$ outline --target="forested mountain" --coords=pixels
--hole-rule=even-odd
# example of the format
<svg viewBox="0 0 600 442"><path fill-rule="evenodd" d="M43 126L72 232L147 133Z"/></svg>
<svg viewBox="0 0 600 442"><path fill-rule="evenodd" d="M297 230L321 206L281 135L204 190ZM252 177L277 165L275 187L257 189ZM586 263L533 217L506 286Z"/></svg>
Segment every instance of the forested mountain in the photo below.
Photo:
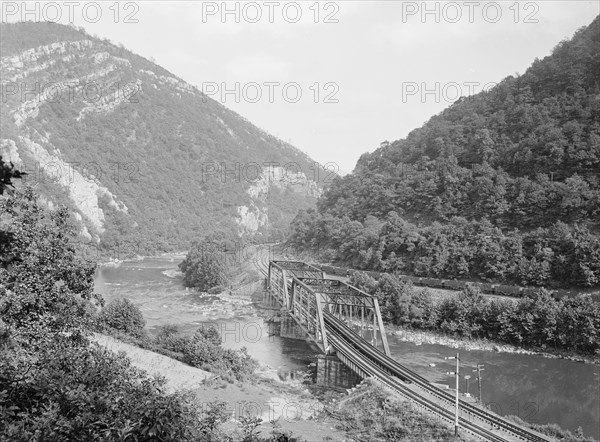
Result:
<svg viewBox="0 0 600 442"><path fill-rule="evenodd" d="M83 30L51 23L0 24L2 89L0 155L28 174L24 181L37 186L50 207L65 203L82 225L82 234L92 242L100 240L104 249L141 254L186 248L190 240L209 234L250 237L260 240L279 235L298 209L313 206L322 189L327 174L303 152L263 131L156 64L108 41L87 35Z"/></svg>
<svg viewBox="0 0 600 442"><path fill-rule="evenodd" d="M454 278L477 278L538 285L547 284L587 286L600 286L600 86L600 27L598 16L588 27L578 30L571 40L559 42L550 56L536 60L523 75L507 77L491 90L461 99L403 139L382 144L381 148L360 158L352 174L335 179L331 187L318 202L318 214L301 211L292 225L292 241L304 247L319 246L327 251L326 257L362 268Z"/></svg>

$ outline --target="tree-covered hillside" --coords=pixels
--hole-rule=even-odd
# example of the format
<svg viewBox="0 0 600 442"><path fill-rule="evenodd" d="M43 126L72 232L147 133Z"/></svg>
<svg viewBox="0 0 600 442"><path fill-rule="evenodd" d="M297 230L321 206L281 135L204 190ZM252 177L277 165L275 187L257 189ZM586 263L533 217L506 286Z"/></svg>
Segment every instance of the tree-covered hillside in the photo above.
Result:
<svg viewBox="0 0 600 442"><path fill-rule="evenodd" d="M288 225L298 208L313 207L327 176L306 154L270 135L154 63L106 40L90 36L82 30L51 23L0 24L2 88L0 153L28 173L25 182L37 185L50 204L67 204L85 227L84 234L92 241L101 238L104 249L139 254L185 248L192 239L211 233L251 236L265 239ZM281 168L287 164L289 174Z"/></svg>
<svg viewBox="0 0 600 442"><path fill-rule="evenodd" d="M403 139L384 145L373 153L362 155L352 175L336 179L318 203L318 213L301 212L292 224L292 241L304 247L319 246L330 250L329 258L364 268L455 278L478 278L537 285L548 284L587 286L600 286L600 78L600 20L598 16L590 25L577 31L571 40L560 42L549 57L535 61L523 75L506 78L489 91L461 99Z"/></svg>

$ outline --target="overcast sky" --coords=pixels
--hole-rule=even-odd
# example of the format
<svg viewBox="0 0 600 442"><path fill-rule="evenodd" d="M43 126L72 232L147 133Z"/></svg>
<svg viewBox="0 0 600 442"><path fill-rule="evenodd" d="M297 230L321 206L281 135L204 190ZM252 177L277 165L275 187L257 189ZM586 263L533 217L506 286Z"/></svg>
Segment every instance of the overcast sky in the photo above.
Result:
<svg viewBox="0 0 600 442"><path fill-rule="evenodd" d="M459 96L479 91L510 75L524 72L534 59L546 57L560 40L571 37L577 29L590 23L599 12L600 1L567 1L435 2L372 1L304 2L210 2L174 1L122 2L117 9L110 2L102 3L102 14L95 24L95 9L89 6L83 14L84 1L73 12L74 24L85 28L89 33L104 37L154 61L242 115L258 126L302 149L320 163L334 162L344 171L351 171L360 155L378 147L381 141L399 139L453 102ZM61 22L68 21L68 7L57 1L63 7ZM222 95L223 87L233 92Z"/></svg>

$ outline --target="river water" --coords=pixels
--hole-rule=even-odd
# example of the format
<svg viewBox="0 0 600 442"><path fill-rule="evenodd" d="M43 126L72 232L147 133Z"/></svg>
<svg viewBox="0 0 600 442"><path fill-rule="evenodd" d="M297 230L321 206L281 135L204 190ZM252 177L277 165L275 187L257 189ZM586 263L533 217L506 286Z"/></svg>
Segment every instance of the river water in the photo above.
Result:
<svg viewBox="0 0 600 442"><path fill-rule="evenodd" d="M265 304L257 284L233 289L232 295L202 295L191 289L184 288L177 265L183 257L163 256L122 263L118 266L103 266L98 269L95 280L95 290L104 296L107 302L117 297L126 297L141 309L151 332L164 324L177 324L182 331L191 331L207 323L214 323L221 332L224 346L231 348L247 347L250 354L262 364L265 371L284 379L306 370L308 365L316 361L318 350L314 345L299 339L282 338L271 333L272 328L264 319L278 311ZM574 432L581 425L585 435L600 439L600 366L530 355L460 350L461 364L461 393L468 388L470 393L478 395L476 375L471 369L479 363L484 364L482 375L482 393L484 402L498 413L517 415L528 422L545 423L553 422ZM387 336L393 357L433 382L454 386L454 379L444 373L455 370L453 366L442 358L457 354L455 349L440 345L403 343L394 336ZM462 379L465 374L472 375L470 380Z"/></svg>

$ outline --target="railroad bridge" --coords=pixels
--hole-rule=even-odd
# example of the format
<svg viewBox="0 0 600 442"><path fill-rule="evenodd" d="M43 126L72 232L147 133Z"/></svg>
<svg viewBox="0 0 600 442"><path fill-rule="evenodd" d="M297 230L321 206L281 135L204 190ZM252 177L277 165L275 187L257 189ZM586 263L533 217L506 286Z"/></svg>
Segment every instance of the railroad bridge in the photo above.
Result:
<svg viewBox="0 0 600 442"><path fill-rule="evenodd" d="M287 310L305 332L319 347L325 353L330 353L325 320L325 314L330 315L343 322L364 339L368 338L372 346L380 349L389 357L390 352L377 298L366 293L340 280L324 278L323 272L317 268L303 262L293 261L271 261L268 274L268 285L272 294Z"/></svg>
<svg viewBox="0 0 600 442"><path fill-rule="evenodd" d="M471 401L458 400L459 416L457 426L455 419L456 398L454 393L436 387L427 380L398 362L391 357L377 298L340 280L327 278L319 268L301 261L274 260L257 264L267 279L267 290L286 310L308 337L326 354L333 354L358 375L364 378L371 377L375 378L433 417L453 424L462 431L486 441L502 442L511 441L530 441L541 442L556 440L528 428L516 424Z"/></svg>

